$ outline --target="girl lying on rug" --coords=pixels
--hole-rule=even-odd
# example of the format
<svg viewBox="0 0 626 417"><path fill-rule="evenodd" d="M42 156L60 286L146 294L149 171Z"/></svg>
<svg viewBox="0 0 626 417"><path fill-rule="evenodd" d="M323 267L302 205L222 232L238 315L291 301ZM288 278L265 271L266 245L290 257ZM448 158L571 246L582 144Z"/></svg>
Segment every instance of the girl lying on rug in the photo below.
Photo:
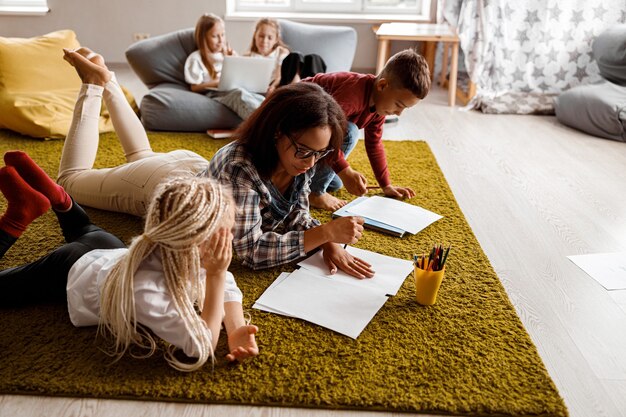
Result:
<svg viewBox="0 0 626 417"><path fill-rule="evenodd" d="M241 303L242 295L228 269L232 255L232 228L234 221L234 204L231 196L215 181L196 177L173 178L159 186L148 208L143 233L134 239L128 249L117 237L94 225L81 207L23 152L9 152L4 156L7 166L0 168L0 189L8 201L7 211L0 219L0 257L8 250L31 222L52 207L57 217L67 243L36 261L22 266L0 271L0 306L17 306L40 302L67 302L70 319L76 327L98 325L98 332L112 339L111 351L118 359L134 346L146 348L150 357L156 349L155 335L168 343L164 356L171 366L182 371L195 371L213 358L223 321L228 337L229 352L226 357L230 361L241 360L258 355L255 337L258 327L245 324ZM180 360L175 353L179 349L196 362Z"/></svg>
<svg viewBox="0 0 626 417"><path fill-rule="evenodd" d="M363 232L363 219L358 217L342 217L322 225L310 215L308 202L309 186L316 165L329 163L337 154L343 140L346 123L342 110L333 98L313 83L297 83L282 87L272 93L241 127L238 140L218 152L207 171L207 161L196 153L186 150L177 150L162 154L153 152L143 126L127 102L112 72L108 70L102 57L85 48L74 51L65 50L64 58L75 67L83 83L76 103L71 129L65 141L60 164L58 181L78 203L101 209L128 213L140 216L145 215L147 203L157 184L172 176L211 174L232 188L236 206L233 248L244 264L255 269L271 267L291 262L320 247L324 248L324 258L332 273L338 268L358 278L374 276L370 265L346 252L341 244L356 243ZM127 163L116 167L93 170L99 142L98 117L103 97L125 154Z"/></svg>

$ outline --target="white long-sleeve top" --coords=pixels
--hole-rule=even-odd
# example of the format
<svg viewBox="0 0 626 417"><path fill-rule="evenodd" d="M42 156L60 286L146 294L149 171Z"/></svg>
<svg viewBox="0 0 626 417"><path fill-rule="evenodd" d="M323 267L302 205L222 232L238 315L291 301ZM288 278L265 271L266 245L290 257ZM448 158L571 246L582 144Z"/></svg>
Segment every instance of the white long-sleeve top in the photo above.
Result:
<svg viewBox="0 0 626 417"><path fill-rule="evenodd" d="M210 77L208 70L204 64L199 50L196 50L187 57L184 67L184 73L185 81L190 85L207 83L220 77L224 59L224 55L222 52L212 53L209 54L209 58L212 62L215 70L217 74L215 78Z"/></svg>
<svg viewBox="0 0 626 417"><path fill-rule="evenodd" d="M134 286L136 317L137 321L154 332L157 336L181 349L188 357L199 357L199 349L186 329L180 316L176 310L166 285L159 251L155 250L141 263L134 277ZM83 255L71 268L68 275L67 290L68 310L71 321L77 327L97 325L99 321L100 303L101 292L108 273L118 260L127 253L128 249L93 250ZM224 293L224 302L234 301L242 302L242 294L231 273L227 271ZM202 268L200 279L206 279L206 271Z"/></svg>

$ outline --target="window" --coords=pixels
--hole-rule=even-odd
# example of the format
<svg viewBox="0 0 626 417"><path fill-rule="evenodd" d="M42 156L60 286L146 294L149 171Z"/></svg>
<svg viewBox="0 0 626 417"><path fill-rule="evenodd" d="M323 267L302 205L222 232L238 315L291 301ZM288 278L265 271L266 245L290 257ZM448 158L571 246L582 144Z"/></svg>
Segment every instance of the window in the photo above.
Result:
<svg viewBox="0 0 626 417"><path fill-rule="evenodd" d="M228 0L228 10L235 14L242 12L263 13L270 14L295 13L304 15L309 14L340 14L349 15L357 19L369 17L374 20L384 20L391 16L418 21L432 21L434 17L434 11L430 5L437 0Z"/></svg>
<svg viewBox="0 0 626 417"><path fill-rule="evenodd" d="M19 15L43 15L49 12L49 9L47 4L47 0L0 0L0 14Z"/></svg>

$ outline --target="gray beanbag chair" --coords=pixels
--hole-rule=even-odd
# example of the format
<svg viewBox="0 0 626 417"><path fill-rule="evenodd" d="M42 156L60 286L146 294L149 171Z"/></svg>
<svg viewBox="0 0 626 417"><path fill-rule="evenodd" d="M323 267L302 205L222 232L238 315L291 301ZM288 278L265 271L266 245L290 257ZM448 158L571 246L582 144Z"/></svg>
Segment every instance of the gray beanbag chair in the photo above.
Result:
<svg viewBox="0 0 626 417"><path fill-rule="evenodd" d="M202 94L192 92L184 79L184 65L188 55L196 49L193 27L137 42L129 47L126 52L128 62L138 76L151 90L142 99L140 107L142 121L146 129L157 130L200 132L210 129L227 129L236 127L242 120L224 105Z"/></svg>
<svg viewBox="0 0 626 417"><path fill-rule="evenodd" d="M622 24L613 26L602 33L594 40L592 47L593 55L597 62L600 73L604 78L618 85L626 86L626 24Z"/></svg>
<svg viewBox="0 0 626 417"><path fill-rule="evenodd" d="M557 119L564 124L599 137L622 141L626 141L626 86L620 86L607 81L600 84L582 85L564 92L555 99L555 110Z"/></svg>
<svg viewBox="0 0 626 417"><path fill-rule="evenodd" d="M578 86L562 93L555 100L555 110L557 119L564 124L596 136L615 140L626 141L626 25L616 25L606 30L595 39L592 48L601 74L607 81L596 84Z"/></svg>
<svg viewBox="0 0 626 417"><path fill-rule="evenodd" d="M355 55L357 43L357 34L355 28L344 26L337 26L315 25L284 20L278 20L281 28L281 36L283 40L292 52L300 52L305 55L310 54L316 54L322 57L326 65L326 72L350 71L353 60Z"/></svg>
<svg viewBox="0 0 626 417"><path fill-rule="evenodd" d="M196 49L193 28L189 28L143 40L132 45L126 50L126 57L130 65L142 81L151 90L143 98L140 106L142 122L148 130L160 130L202 132L208 129L233 129L241 123L241 118L227 107L219 102L202 94L192 92L184 79L184 64L188 55ZM315 25L280 20L282 38L292 51L298 51L308 54L317 53L327 62L327 72L349 71L356 51L357 35L354 27Z"/></svg>

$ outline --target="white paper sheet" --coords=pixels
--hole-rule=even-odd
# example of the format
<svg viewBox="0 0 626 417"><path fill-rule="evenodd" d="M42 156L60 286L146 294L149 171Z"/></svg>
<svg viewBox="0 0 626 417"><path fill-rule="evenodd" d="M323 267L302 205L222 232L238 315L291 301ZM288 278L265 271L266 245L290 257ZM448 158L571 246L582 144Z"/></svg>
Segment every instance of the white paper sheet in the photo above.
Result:
<svg viewBox="0 0 626 417"><path fill-rule="evenodd" d="M570 260L608 290L613 290L626 289L626 252L620 252L616 253L605 253L595 254L577 255L567 256Z"/></svg>
<svg viewBox="0 0 626 417"><path fill-rule="evenodd" d="M357 286L320 276L303 269L295 271L274 286L264 292L262 296L257 300L256 304L283 312L330 329L350 337L356 339L386 301L387 297L371 289Z"/></svg>
<svg viewBox="0 0 626 417"><path fill-rule="evenodd" d="M415 234L422 230L434 222L442 218L442 216L417 206L412 205L395 199L377 196L373 196L356 205L350 207L350 213L361 216L405 230L410 233Z"/></svg>
<svg viewBox="0 0 626 417"><path fill-rule="evenodd" d="M290 317L294 317L294 316L278 310L265 306L261 304L257 300L252 307L253 308L263 311ZM273 281L264 293L269 291L281 282L291 274L287 272L283 272Z"/></svg>
<svg viewBox="0 0 626 417"><path fill-rule="evenodd" d="M374 277L360 280L340 270L333 275L330 274L328 269L323 260L322 251L319 251L308 258L298 263L302 267L312 272L317 275L321 275L338 281L373 289L384 295L395 295L407 277L413 269L413 262L409 260L404 260L349 246L345 249L352 255L359 258L372 265L375 272Z"/></svg>

